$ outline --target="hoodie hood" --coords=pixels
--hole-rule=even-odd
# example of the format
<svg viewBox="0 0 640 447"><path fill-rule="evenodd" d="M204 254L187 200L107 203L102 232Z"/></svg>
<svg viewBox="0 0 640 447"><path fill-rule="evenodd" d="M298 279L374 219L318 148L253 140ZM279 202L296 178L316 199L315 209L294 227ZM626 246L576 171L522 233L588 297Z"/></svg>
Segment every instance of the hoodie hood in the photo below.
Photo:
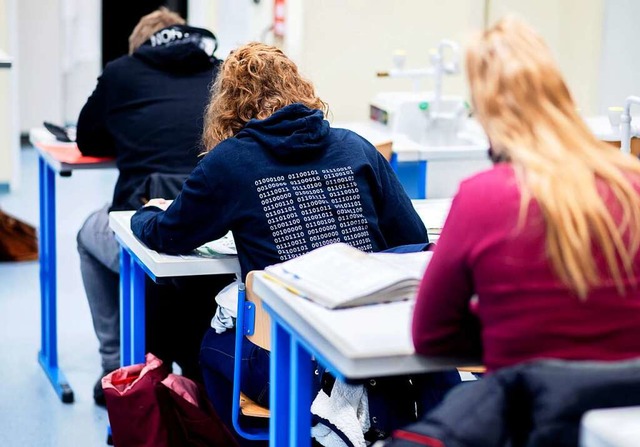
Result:
<svg viewBox="0 0 640 447"><path fill-rule="evenodd" d="M255 140L264 148L278 158L294 161L300 161L314 158L322 154L326 148L325 139L329 135L330 125L324 118L323 111L316 109L312 109L296 102L277 111L264 120L251 119L235 137L240 138L250 137Z"/></svg>
<svg viewBox="0 0 640 447"><path fill-rule="evenodd" d="M149 64L166 71L189 73L210 69L217 61L213 54L217 48L217 40L213 33L205 29L179 25L173 25L160 30L153 35L134 52L133 56L142 60Z"/></svg>

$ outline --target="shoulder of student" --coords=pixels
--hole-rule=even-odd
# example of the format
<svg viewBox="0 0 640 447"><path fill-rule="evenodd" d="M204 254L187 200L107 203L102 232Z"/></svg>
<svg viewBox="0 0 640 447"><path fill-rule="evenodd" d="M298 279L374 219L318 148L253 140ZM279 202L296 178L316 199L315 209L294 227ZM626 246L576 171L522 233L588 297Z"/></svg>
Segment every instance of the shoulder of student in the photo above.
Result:
<svg viewBox="0 0 640 447"><path fill-rule="evenodd" d="M252 170L252 165L256 163L252 159L251 153L254 148L248 147L245 142L234 138L230 138L221 142L217 145L201 158L199 164L202 168L205 175L210 178L225 179L229 181L236 177L240 177L246 174L248 170Z"/></svg>
<svg viewBox="0 0 640 447"><path fill-rule="evenodd" d="M476 224L485 220L495 222L498 216L503 215L519 208L521 196L514 171L510 165L502 163L478 173L462 181L454 200L458 213L468 214Z"/></svg>
<svg viewBox="0 0 640 447"><path fill-rule="evenodd" d="M130 86L132 82L136 80L141 70L146 70L140 65L143 63L128 55L124 55L107 63L100 77L100 82L103 84L107 83L110 87L117 86L121 86L125 85Z"/></svg>
<svg viewBox="0 0 640 447"><path fill-rule="evenodd" d="M370 157L375 157L378 152L371 142L355 132L348 129L338 128L331 128L332 137L334 138L335 143L345 146L345 148L353 149L358 148L366 155Z"/></svg>

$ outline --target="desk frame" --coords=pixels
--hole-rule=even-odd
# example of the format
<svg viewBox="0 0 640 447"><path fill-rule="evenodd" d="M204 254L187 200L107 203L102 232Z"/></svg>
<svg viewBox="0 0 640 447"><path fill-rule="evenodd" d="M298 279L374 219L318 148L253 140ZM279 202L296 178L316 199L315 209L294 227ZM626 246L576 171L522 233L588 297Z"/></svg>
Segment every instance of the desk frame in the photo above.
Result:
<svg viewBox="0 0 640 447"><path fill-rule="evenodd" d="M120 326L121 366L125 366L144 362L146 342L145 337L145 277L147 273L155 282L156 278L151 272L145 272L143 265L137 257L117 239L120 244Z"/></svg>
<svg viewBox="0 0 640 447"><path fill-rule="evenodd" d="M258 273L254 278L254 292L262 298L263 306L271 316L272 328L270 371L270 400L271 406L270 429L270 447L309 447L311 443L311 415L309 410L312 402L311 390L312 386L312 357L324 366L329 368L337 378L343 380L440 371L463 365L477 364L477 360L447 358L428 358L416 355L405 355L359 358L349 358L332 345L317 329L309 326L284 303L276 297L278 286L271 284Z"/></svg>
<svg viewBox="0 0 640 447"><path fill-rule="evenodd" d="M62 177L71 177L73 170L101 169L114 167L116 162L86 163L77 165L60 162L38 146L38 142L31 138L31 142L38 153L39 199L39 252L41 311L41 348L38 354L38 360L44 371L62 402L71 404L74 400L74 393L58 363L57 334L57 258L56 235L56 173Z"/></svg>
<svg viewBox="0 0 640 447"><path fill-rule="evenodd" d="M155 282L160 278L225 274L239 274L240 268L236 257L226 257L219 259L204 259L195 261L183 260L177 256L171 256L163 255L158 261L158 253L149 249L132 234L129 224L130 217L135 212L118 212L110 214L110 227L115 232L116 238L120 246L120 323L121 367L145 362L146 341L145 336L145 279L147 275Z"/></svg>
<svg viewBox="0 0 640 447"><path fill-rule="evenodd" d="M39 248L41 311L41 347L38 357L39 362L59 397L65 403L72 403L74 399L74 394L64 374L58 365L57 334L57 274L56 223L55 180L56 172L47 162L40 152L39 154L39 205L40 209ZM70 170L66 176L71 175ZM60 170L60 175L64 175Z"/></svg>

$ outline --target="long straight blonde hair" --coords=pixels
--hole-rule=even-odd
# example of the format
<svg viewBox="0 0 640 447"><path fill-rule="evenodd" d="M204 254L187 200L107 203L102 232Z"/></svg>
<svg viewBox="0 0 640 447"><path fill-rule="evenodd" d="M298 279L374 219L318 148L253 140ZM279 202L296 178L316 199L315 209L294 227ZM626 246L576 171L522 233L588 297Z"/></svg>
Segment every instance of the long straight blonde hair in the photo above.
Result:
<svg viewBox="0 0 640 447"><path fill-rule="evenodd" d="M550 51L539 35L523 22L515 17L506 17L488 30L467 49L466 68L476 115L488 136L495 154L511 163L518 179L522 193L521 210L521 224L532 197L539 204L546 226L546 253L553 269L560 279L582 299L586 298L591 287L601 283L601 275L593 256L593 248L597 246L603 254L609 273L621 295L625 293L625 280L635 286L634 259L640 245L640 200L632 182L640 180L640 162L596 138L580 116ZM622 216L617 223L603 197L608 195L615 198Z"/></svg>

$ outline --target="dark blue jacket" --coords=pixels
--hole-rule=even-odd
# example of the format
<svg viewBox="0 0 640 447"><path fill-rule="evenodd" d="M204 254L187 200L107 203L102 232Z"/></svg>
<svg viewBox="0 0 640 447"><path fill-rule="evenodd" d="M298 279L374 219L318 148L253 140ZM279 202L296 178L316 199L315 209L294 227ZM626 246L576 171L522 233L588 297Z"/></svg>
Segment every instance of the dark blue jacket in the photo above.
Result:
<svg viewBox="0 0 640 447"><path fill-rule="evenodd" d="M112 210L132 209L128 203L133 192L150 173L187 174L197 165L203 123L203 115L208 99L208 88L217 71L220 61L213 57L215 37L207 30L182 26L172 26L159 31L130 56L123 56L109 63L99 79L95 90L81 111L77 126L77 142L82 154L97 156L115 156L120 173L113 196Z"/></svg>
<svg viewBox="0 0 640 447"><path fill-rule="evenodd" d="M394 435L394 440L384 445L390 447L409 447L442 445L449 447L578 447L580 422L584 412L594 409L640 405L640 359L626 361L608 362L546 360L534 361L502 369L474 382L467 382L451 391L440 406L426 416L423 421L409 426Z"/></svg>
<svg viewBox="0 0 640 447"><path fill-rule="evenodd" d="M265 120L251 120L237 135L222 142L203 158L184 184L182 192L165 213L154 207L142 208L132 218L133 233L152 249L170 253L187 252L208 241L217 239L230 230L234 233L243 276L249 271L286 260L323 245L341 241L366 251L378 251L400 245L427 242L427 231L389 164L369 142L351 131L331 128L320 110L312 110L300 104L293 104L278 111Z"/></svg>

